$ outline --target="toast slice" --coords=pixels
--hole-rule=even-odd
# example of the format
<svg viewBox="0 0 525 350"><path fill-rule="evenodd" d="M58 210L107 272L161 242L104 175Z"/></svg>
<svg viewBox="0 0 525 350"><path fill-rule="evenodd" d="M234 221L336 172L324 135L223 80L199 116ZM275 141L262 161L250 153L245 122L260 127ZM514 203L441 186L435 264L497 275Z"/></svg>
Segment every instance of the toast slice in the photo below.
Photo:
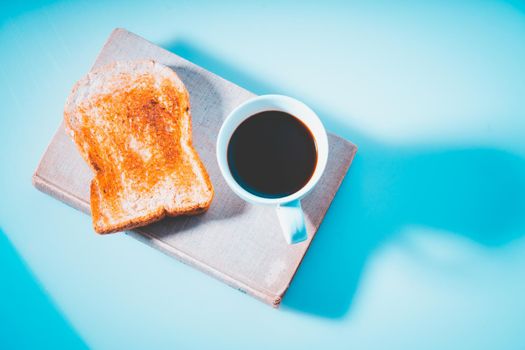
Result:
<svg viewBox="0 0 525 350"><path fill-rule="evenodd" d="M164 217L199 213L207 210L211 203L214 191L208 174L192 144L191 120L189 95L183 83L172 69L150 60L114 62L94 70L75 84L65 106L64 115L66 129L84 158L94 172L90 190L93 225L97 233L109 233L126 230L151 223Z"/></svg>

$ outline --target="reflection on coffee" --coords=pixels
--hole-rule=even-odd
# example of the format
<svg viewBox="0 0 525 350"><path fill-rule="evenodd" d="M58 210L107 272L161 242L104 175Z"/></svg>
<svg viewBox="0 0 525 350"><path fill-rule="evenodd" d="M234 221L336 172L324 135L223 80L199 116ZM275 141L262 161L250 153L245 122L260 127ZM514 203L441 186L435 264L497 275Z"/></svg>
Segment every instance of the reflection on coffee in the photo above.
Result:
<svg viewBox="0 0 525 350"><path fill-rule="evenodd" d="M235 180L246 190L258 196L269 198L279 198L295 193L307 183L313 174L317 163L317 152L315 140L311 132L303 122L290 114L279 111L266 111L254 115L242 122L234 132L229 142L227 153L228 165Z"/></svg>

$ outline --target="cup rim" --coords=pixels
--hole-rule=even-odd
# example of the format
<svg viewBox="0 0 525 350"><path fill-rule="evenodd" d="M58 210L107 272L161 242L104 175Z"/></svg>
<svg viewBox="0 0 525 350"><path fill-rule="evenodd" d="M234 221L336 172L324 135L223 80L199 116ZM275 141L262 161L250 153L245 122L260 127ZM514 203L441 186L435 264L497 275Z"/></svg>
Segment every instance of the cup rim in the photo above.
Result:
<svg viewBox="0 0 525 350"><path fill-rule="evenodd" d="M261 204L279 204L288 203L300 199L310 192L320 179L325 170L328 156L328 139L326 131L321 121L315 112L304 103L288 96L271 94L272 95L263 95L252 98L244 102L233 110L225 119L219 131L216 147L216 152L218 164L223 177L230 188L240 197L249 202ZM306 184L299 190L289 195L281 197L273 198L262 197L252 193L243 188L234 178L230 170L227 159L227 151L230 139L236 129L243 121L257 113L271 110L276 110L286 112L292 114L306 125L312 134L315 140L317 151L317 163L314 172Z"/></svg>

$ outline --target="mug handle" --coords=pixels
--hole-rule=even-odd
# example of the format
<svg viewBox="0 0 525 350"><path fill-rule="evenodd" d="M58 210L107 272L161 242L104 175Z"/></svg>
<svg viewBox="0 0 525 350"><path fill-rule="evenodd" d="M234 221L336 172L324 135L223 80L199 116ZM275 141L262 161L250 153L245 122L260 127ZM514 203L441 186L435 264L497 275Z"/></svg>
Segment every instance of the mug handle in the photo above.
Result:
<svg viewBox="0 0 525 350"><path fill-rule="evenodd" d="M277 205L277 215L285 238L288 244L293 244L301 242L307 239L307 235L303 213L300 200L296 200L291 202Z"/></svg>

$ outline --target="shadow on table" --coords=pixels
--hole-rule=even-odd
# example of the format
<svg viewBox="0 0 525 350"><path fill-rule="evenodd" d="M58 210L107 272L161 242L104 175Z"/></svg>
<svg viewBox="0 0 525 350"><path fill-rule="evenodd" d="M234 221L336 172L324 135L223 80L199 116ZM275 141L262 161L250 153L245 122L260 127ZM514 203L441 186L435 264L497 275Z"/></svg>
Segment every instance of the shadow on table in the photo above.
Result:
<svg viewBox="0 0 525 350"><path fill-rule="evenodd" d="M3 281L0 290L0 349L13 349L17 348L38 349L46 348L53 349L88 349L86 345L66 319L53 304L44 291L36 282L35 278L27 268L22 258L17 254L16 250L9 241L4 232L0 228L0 275Z"/></svg>
<svg viewBox="0 0 525 350"><path fill-rule="evenodd" d="M331 116L316 108L314 101L305 100L318 113L328 129L357 144L359 151L340 189L296 275L283 301L283 307L330 318L340 318L347 314L357 290L363 270L375 251L394 237L406 225L421 225L450 231L489 247L504 245L524 234L525 213L525 159L504 151L483 147L448 148L443 146L419 145L401 146L383 143L358 133L337 121L345 118ZM185 41L179 40L164 46L169 50L257 94L278 93L293 95L258 80Z"/></svg>

